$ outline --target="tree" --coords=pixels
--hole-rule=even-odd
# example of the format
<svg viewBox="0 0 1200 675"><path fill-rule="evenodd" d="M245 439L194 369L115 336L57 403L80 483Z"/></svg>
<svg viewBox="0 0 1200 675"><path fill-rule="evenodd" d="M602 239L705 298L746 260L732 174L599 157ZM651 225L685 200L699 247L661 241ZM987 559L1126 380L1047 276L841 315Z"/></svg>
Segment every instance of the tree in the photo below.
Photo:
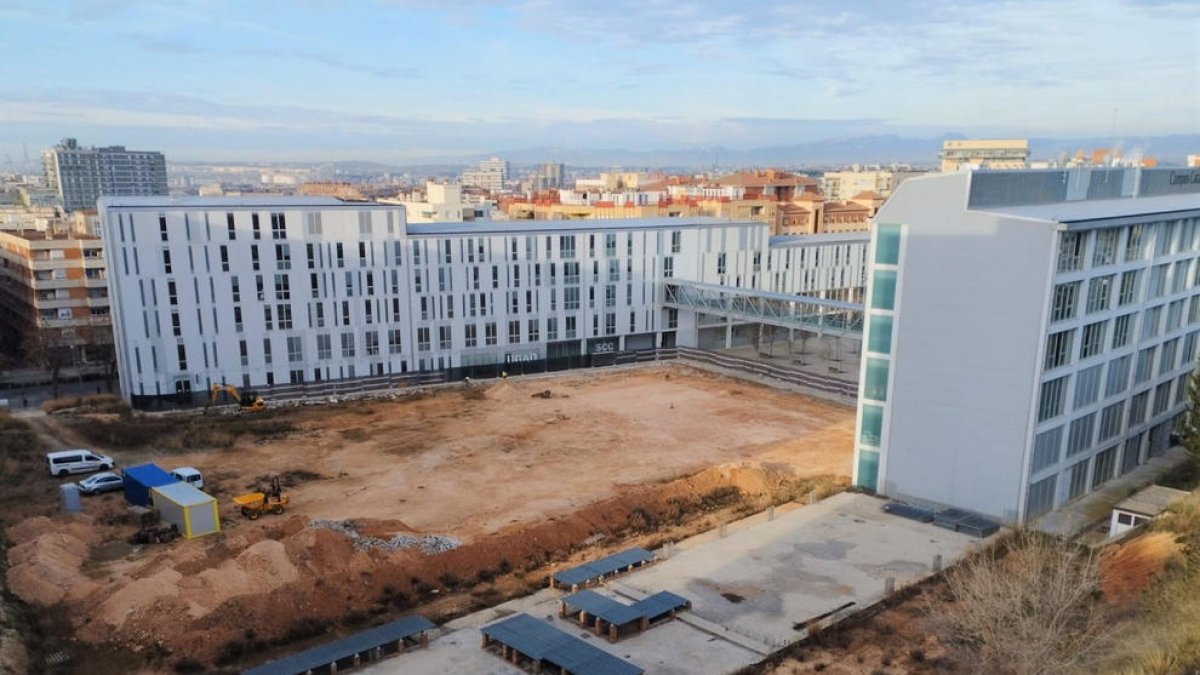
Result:
<svg viewBox="0 0 1200 675"><path fill-rule="evenodd" d="M1098 560L1093 553L1061 539L1021 530L1003 542L973 556L947 572L947 597L932 608L931 619L935 629L964 661L963 666L972 672L1034 674L1089 672L1103 659L1114 632L1112 617L1100 598Z"/></svg>
<svg viewBox="0 0 1200 675"><path fill-rule="evenodd" d="M1187 394L1188 406L1177 422L1176 429L1181 444L1196 463L1200 464L1200 367L1189 376L1187 383Z"/></svg>
<svg viewBox="0 0 1200 675"><path fill-rule="evenodd" d="M29 362L48 371L51 375L53 398L58 398L62 369L73 362L74 340L63 331L52 329L33 329L26 333L22 341L22 350L25 357Z"/></svg>

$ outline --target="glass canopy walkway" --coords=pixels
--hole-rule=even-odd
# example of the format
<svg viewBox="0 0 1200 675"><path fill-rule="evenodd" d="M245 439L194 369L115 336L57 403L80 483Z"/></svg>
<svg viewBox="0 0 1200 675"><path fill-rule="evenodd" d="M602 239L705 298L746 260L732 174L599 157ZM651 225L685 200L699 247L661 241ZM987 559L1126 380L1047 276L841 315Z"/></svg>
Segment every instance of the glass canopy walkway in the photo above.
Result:
<svg viewBox="0 0 1200 675"><path fill-rule="evenodd" d="M664 281L665 293L664 304L669 307L693 311L740 321L760 323L823 334L858 338L862 338L863 305L807 296L732 287L673 278Z"/></svg>

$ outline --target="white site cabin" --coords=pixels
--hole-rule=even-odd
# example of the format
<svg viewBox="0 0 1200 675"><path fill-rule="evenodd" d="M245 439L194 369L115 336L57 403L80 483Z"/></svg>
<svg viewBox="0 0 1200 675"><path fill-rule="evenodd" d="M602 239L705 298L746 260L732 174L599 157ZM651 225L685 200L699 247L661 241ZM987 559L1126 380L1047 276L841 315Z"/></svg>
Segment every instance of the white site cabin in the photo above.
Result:
<svg viewBox="0 0 1200 675"><path fill-rule="evenodd" d="M1159 485L1152 485L1134 494L1117 504L1112 511L1109 532L1109 538L1117 536L1143 523L1150 521L1168 509L1176 500L1189 494L1188 492Z"/></svg>

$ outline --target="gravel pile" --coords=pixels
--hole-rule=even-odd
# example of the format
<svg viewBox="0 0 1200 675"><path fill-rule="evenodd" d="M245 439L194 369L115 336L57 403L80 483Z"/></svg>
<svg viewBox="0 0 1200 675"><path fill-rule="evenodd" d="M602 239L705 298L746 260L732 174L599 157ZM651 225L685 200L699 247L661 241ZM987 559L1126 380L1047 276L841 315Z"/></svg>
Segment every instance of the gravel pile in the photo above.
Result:
<svg viewBox="0 0 1200 675"><path fill-rule="evenodd" d="M373 549L392 551L404 549L417 549L426 554L437 554L457 548L462 544L455 538L438 535L415 536L404 534L399 534L387 539L377 537L365 536L358 532L352 521L314 519L308 524L312 527L324 528L341 534L352 540L356 550L363 551Z"/></svg>

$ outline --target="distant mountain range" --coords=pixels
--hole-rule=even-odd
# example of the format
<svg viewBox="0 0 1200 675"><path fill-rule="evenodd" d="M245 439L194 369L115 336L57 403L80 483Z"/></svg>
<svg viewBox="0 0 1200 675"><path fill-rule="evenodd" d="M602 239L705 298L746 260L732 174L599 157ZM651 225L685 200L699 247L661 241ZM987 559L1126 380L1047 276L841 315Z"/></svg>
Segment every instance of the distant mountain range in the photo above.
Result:
<svg viewBox="0 0 1200 675"><path fill-rule="evenodd" d="M808 141L793 144L747 149L733 149L720 146L648 150L549 147L513 148L480 154L436 157L417 163L346 160L334 162L270 162L277 166L306 166L316 168L320 175L334 177L388 173L427 176L455 175L486 157L494 156L506 159L515 166L530 165L553 161L574 167L591 168L619 167L628 170L652 169L669 171L724 170L755 166L811 167L818 168L858 163L886 165L896 163L935 167L943 140L966 138L958 133L934 138L909 138L892 135L880 135ZM1161 165L1183 165L1188 154L1200 153L1200 134L1171 135L1121 138L1115 142L1109 138L1030 138L1031 157L1036 160L1055 159L1064 153L1071 155L1081 149L1089 153L1092 149L1118 147L1127 155L1133 152L1158 159ZM180 165L217 163L213 162L179 162Z"/></svg>

